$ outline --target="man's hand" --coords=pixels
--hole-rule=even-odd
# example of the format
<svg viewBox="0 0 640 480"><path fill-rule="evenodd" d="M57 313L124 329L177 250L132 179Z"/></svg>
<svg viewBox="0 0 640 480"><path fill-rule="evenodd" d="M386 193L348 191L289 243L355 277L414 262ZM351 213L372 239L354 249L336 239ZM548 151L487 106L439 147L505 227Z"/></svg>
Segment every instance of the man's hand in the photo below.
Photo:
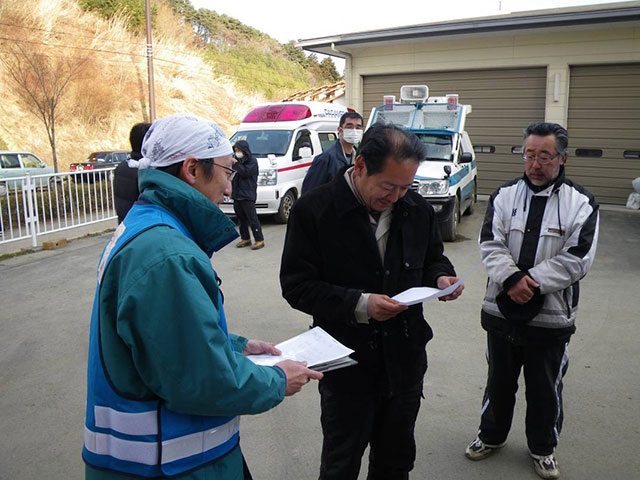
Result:
<svg viewBox="0 0 640 480"><path fill-rule="evenodd" d="M437 280L437 287L442 290L454 284L460 280L458 277L444 276L440 276ZM460 284L456 290L450 294L439 298L440 301L448 301L457 299L462 293L465 287L464 284Z"/></svg>
<svg viewBox="0 0 640 480"><path fill-rule="evenodd" d="M400 304L386 295L376 294L370 294L367 304L367 315L375 320L380 322L385 321L395 316L399 313L407 309L408 307Z"/></svg>
<svg viewBox="0 0 640 480"><path fill-rule="evenodd" d="M535 289L539 287L540 285L528 275L525 275L515 284L507 291L508 296L516 303L521 305L526 303L531 300L535 292Z"/></svg>
<svg viewBox="0 0 640 480"><path fill-rule="evenodd" d="M258 355L263 354L280 355L281 351L276 348L274 343L267 342L259 340L248 340L246 345L242 352L243 355Z"/></svg>
<svg viewBox="0 0 640 480"><path fill-rule="evenodd" d="M285 395L290 396L300 391L304 385L308 383L311 379L319 380L323 377L322 373L310 369L306 367L306 362L299 362L291 360L285 360L276 364L280 368L286 373L286 384Z"/></svg>

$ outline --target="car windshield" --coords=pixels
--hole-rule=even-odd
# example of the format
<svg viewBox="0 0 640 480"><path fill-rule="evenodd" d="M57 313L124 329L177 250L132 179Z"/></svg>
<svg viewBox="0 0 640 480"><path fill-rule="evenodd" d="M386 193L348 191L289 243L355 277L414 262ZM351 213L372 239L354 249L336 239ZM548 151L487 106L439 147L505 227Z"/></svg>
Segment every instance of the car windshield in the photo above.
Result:
<svg viewBox="0 0 640 480"><path fill-rule="evenodd" d="M92 162L96 162L96 161L100 162L104 162L108 152L93 152L88 156L88 161Z"/></svg>
<svg viewBox="0 0 640 480"><path fill-rule="evenodd" d="M272 154L279 156L285 155L288 149L293 134L293 130L250 130L237 132L230 139L232 145L239 140L243 140L247 141L252 153L256 156L263 157Z"/></svg>
<svg viewBox="0 0 640 480"><path fill-rule="evenodd" d="M415 130L425 129L440 130L448 130L455 131L459 128L460 118L462 107L458 105L454 107L449 106L446 104L392 104L381 106L376 108L374 114L374 123L394 124Z"/></svg>
<svg viewBox="0 0 640 480"><path fill-rule="evenodd" d="M431 161L451 161L452 153L452 137L445 134L439 134L421 133L417 132L416 134L425 146L427 151L427 155L426 160Z"/></svg>

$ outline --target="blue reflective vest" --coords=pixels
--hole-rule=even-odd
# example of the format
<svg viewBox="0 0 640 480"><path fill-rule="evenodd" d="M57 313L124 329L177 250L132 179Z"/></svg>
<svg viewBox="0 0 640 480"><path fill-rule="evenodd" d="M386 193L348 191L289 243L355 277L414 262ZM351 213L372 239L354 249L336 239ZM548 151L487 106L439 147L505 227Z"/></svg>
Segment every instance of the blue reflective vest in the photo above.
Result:
<svg viewBox="0 0 640 480"><path fill-rule="evenodd" d="M99 302L101 281L111 259L131 240L148 229L161 225L173 228L192 239L190 234L177 218L161 206L136 204L114 233L111 240L102 253L98 269L98 280L93 307L90 331L89 347L87 399L83 454L84 461L91 466L144 477L158 477L178 475L200 467L222 456L235 448L239 440L239 417L220 417L179 414L166 408L161 398L147 401L129 399L119 394L106 376L101 354ZM228 338L228 333L220 293L218 293L220 324Z"/></svg>

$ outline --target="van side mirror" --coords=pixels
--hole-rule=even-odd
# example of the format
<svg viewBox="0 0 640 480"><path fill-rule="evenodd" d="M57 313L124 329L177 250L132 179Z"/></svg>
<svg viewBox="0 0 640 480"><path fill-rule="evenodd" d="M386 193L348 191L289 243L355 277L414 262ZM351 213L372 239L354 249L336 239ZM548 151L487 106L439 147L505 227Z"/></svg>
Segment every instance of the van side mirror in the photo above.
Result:
<svg viewBox="0 0 640 480"><path fill-rule="evenodd" d="M298 151L298 156L297 154L296 160L303 158L306 158L311 157L312 153L312 149L309 147L301 147Z"/></svg>
<svg viewBox="0 0 640 480"><path fill-rule="evenodd" d="M471 163L473 159L473 156L471 152L464 152L461 156L459 162L460 163Z"/></svg>

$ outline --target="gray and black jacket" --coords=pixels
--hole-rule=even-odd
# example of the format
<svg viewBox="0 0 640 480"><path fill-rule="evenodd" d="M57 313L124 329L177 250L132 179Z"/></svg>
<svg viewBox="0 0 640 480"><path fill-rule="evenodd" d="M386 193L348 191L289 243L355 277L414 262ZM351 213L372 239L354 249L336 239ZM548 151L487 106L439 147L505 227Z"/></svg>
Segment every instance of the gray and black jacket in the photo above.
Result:
<svg viewBox="0 0 640 480"><path fill-rule="evenodd" d="M479 245L483 263L489 278L482 306L482 324L485 329L520 336L530 336L533 330L534 336L545 337L544 330L552 336L569 336L574 332L579 294L579 280L586 275L594 260L599 228L599 212L598 205L593 195L579 185L566 178L562 166L559 176L552 184L543 189L537 188L524 176L500 187L491 197L479 238ZM496 296L505 289L509 288L527 274L540 284L540 293L545 296L541 312L522 328L515 327L501 313L496 304Z"/></svg>

